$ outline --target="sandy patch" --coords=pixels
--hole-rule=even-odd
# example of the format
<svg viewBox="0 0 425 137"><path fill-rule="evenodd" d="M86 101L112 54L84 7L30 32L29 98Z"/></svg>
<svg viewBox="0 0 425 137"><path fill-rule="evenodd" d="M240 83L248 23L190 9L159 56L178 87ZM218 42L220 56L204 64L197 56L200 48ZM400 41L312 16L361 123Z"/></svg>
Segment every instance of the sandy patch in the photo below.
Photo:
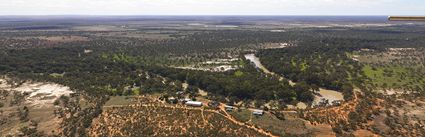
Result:
<svg viewBox="0 0 425 137"><path fill-rule="evenodd" d="M202 96L207 96L209 94L207 92L201 89L198 89L199 94Z"/></svg>
<svg viewBox="0 0 425 137"><path fill-rule="evenodd" d="M26 103L30 105L31 106L39 106L39 107L50 104L53 104L54 101L62 95L69 96L69 95L74 92L69 89L71 88L61 85L52 83L32 82L26 82L17 87L13 87L10 85L6 84L6 80L2 79L0 79L0 88L4 90L9 90L17 92L25 93L29 93L29 94L25 99Z"/></svg>
<svg viewBox="0 0 425 137"><path fill-rule="evenodd" d="M237 61L240 59L238 58L233 58L229 59L217 59L209 61L202 62L201 64L230 64L235 61Z"/></svg>
<svg viewBox="0 0 425 137"><path fill-rule="evenodd" d="M238 69L237 67L230 65L219 65L221 66L209 67L174 67L179 69L194 70L206 71L215 72L224 72L232 70L234 70Z"/></svg>
<svg viewBox="0 0 425 137"><path fill-rule="evenodd" d="M0 89L4 89L10 87L7 83L8 82L4 79L0 79Z"/></svg>
<svg viewBox="0 0 425 137"><path fill-rule="evenodd" d="M372 131L364 130L356 130L353 134L354 136L359 137L379 137L379 135L377 135L371 132Z"/></svg>
<svg viewBox="0 0 425 137"><path fill-rule="evenodd" d="M389 51L404 51L411 50L415 50L415 48L388 48Z"/></svg>
<svg viewBox="0 0 425 137"><path fill-rule="evenodd" d="M307 104L303 102L298 102L295 106L293 105L287 105L287 108L292 109L306 109L307 108Z"/></svg>
<svg viewBox="0 0 425 137"><path fill-rule="evenodd" d="M328 100L329 104L331 105L335 104L332 102L337 101L342 101L344 100L343 96L341 92L339 92L332 90L320 89L318 93L319 95L320 96L316 95L312 105L313 106L319 105L323 100Z"/></svg>
<svg viewBox="0 0 425 137"><path fill-rule="evenodd" d="M388 89L384 90L378 90L376 91L385 95L394 95L409 94L414 92L412 91L407 91L392 89Z"/></svg>
<svg viewBox="0 0 425 137"><path fill-rule="evenodd" d="M291 42L287 43L289 42L285 42L283 43L265 43L261 44L262 47L266 49L275 49L286 48L296 46L294 43L295 42Z"/></svg>

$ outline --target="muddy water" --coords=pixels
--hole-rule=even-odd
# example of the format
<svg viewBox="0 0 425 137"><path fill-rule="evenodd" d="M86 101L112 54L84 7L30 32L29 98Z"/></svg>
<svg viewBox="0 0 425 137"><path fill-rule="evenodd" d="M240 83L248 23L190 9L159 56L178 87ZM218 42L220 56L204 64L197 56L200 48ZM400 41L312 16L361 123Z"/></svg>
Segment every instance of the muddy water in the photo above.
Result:
<svg viewBox="0 0 425 137"><path fill-rule="evenodd" d="M281 80L285 79L281 76L276 74L277 73L272 72L269 70L264 66L262 64L259 58L254 55L256 54L248 54L244 55L246 59L252 62L253 64L254 62L255 67L256 67L262 70L264 73L273 75L278 76L280 77L280 81ZM296 84L290 80L289 79L289 84L293 86L294 85Z"/></svg>
<svg viewBox="0 0 425 137"><path fill-rule="evenodd" d="M246 59L252 62L253 64L254 62L255 67L259 68L260 69L264 72L268 74L273 74L273 75L275 74L271 72L266 68L262 65L258 57L255 56L255 54L248 54L244 55Z"/></svg>

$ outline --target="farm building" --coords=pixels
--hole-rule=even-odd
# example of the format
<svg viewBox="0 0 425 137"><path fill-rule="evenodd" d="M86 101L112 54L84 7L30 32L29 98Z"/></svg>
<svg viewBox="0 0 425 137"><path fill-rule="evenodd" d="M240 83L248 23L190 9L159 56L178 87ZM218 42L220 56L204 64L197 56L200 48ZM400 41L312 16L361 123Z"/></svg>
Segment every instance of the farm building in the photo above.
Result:
<svg viewBox="0 0 425 137"><path fill-rule="evenodd" d="M184 99L179 99L179 102L185 103L189 101L191 101L191 99L186 98Z"/></svg>
<svg viewBox="0 0 425 137"><path fill-rule="evenodd" d="M226 111L231 112L229 111L233 111L234 107L232 106L225 105L225 107Z"/></svg>
<svg viewBox="0 0 425 137"><path fill-rule="evenodd" d="M264 111L262 110L255 110L251 113L254 115L261 116L264 114Z"/></svg>
<svg viewBox="0 0 425 137"><path fill-rule="evenodd" d="M194 101L187 101L185 104L189 106L200 107L204 104L202 102Z"/></svg>

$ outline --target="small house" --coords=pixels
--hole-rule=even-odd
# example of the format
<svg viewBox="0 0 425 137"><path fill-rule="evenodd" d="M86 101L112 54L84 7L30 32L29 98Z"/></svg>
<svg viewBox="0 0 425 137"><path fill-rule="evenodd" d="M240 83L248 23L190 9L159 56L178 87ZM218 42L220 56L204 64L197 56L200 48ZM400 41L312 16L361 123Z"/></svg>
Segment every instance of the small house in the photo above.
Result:
<svg viewBox="0 0 425 137"><path fill-rule="evenodd" d="M262 110L255 110L251 113L254 115L258 116L262 116L264 113L264 111Z"/></svg>
<svg viewBox="0 0 425 137"><path fill-rule="evenodd" d="M188 106L200 107L204 104L202 102L194 101L188 101L184 104Z"/></svg>

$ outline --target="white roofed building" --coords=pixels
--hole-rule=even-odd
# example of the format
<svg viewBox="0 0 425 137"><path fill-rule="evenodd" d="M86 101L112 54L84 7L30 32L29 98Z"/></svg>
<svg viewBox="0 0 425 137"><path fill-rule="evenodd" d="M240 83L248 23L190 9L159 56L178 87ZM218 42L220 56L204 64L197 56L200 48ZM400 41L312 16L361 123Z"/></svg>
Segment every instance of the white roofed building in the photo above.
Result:
<svg viewBox="0 0 425 137"><path fill-rule="evenodd" d="M251 113L254 115L262 116L264 113L264 111L262 110L255 110Z"/></svg>
<svg viewBox="0 0 425 137"><path fill-rule="evenodd" d="M188 101L184 104L188 106L200 107L204 104L202 102L194 101Z"/></svg>

